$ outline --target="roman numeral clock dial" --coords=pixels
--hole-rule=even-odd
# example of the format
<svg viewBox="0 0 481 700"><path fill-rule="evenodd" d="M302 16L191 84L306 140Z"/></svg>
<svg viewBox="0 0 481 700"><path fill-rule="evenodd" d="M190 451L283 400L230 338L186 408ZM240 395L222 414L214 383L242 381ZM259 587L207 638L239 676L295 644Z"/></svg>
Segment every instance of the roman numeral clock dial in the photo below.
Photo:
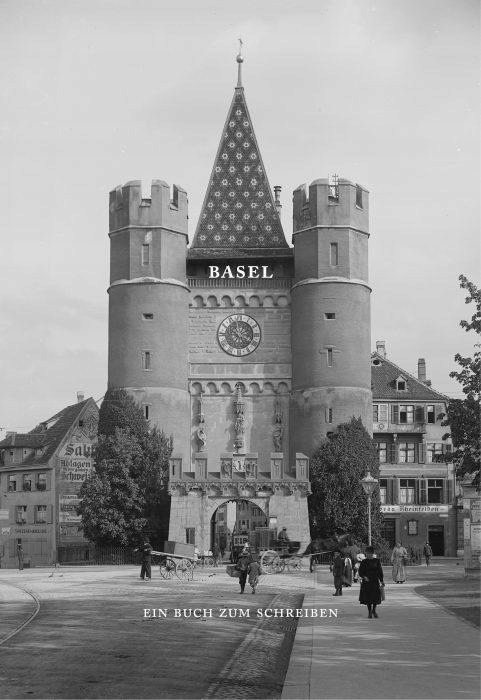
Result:
<svg viewBox="0 0 481 700"><path fill-rule="evenodd" d="M254 319L246 315L240 314L235 314L226 318L220 325L217 332L218 341L222 349L227 353L234 356L241 357L250 354L258 347L261 337L260 327Z"/></svg>

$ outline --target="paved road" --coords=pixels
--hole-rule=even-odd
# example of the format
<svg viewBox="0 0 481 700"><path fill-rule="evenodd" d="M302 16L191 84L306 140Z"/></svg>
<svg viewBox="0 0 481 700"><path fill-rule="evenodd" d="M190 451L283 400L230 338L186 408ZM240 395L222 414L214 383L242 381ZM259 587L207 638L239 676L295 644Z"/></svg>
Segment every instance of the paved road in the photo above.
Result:
<svg viewBox="0 0 481 700"><path fill-rule="evenodd" d="M72 567L51 575L51 571L37 570L20 572L0 571L0 588L4 600L20 592L8 585L19 581L40 598L41 607L37 618L19 633L0 647L0 698L260 698L280 697L296 628L296 620L256 618L257 608L300 608L304 593L292 589L293 576L268 577L256 595L239 595L237 581L226 576L223 570L205 570L195 582L165 582L155 577L150 583L137 580L137 567L76 569ZM212 616L175 618L173 610L191 609L212 611ZM144 619L144 609L166 609L167 618ZM230 609L232 617L221 617L220 609ZM250 617L239 617L240 611L250 611ZM26 616L17 609L19 621ZM0 641L3 635L0 621Z"/></svg>
<svg viewBox="0 0 481 700"><path fill-rule="evenodd" d="M452 576L456 571L456 562L438 561L428 568L424 566L408 568L408 582L395 586L390 577L390 567L385 567L386 599L379 608L379 619L368 619L366 608L358 603L359 587L346 590L341 598L331 598L339 609L339 618L324 620L301 618L299 624L282 695L283 700L334 698L341 700L353 698L446 699L452 700L457 698L476 699L480 697L480 642L478 629L416 593L415 588L421 584L445 576ZM315 591L308 591L304 600L304 607L327 605L329 577L325 571L318 576L319 586ZM464 571L458 567L457 572L461 580Z"/></svg>

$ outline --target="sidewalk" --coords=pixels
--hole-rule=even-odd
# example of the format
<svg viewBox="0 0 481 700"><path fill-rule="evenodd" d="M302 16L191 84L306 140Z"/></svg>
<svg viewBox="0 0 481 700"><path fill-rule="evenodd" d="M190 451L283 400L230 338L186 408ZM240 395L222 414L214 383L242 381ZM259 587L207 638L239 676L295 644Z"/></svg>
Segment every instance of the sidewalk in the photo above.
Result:
<svg viewBox="0 0 481 700"><path fill-rule="evenodd" d="M332 576L326 570L319 573L317 590L306 592L303 608L339 608L338 618L300 618L281 700L327 699L346 700L353 699L398 698L402 699L423 698L480 698L480 643L478 630L414 592L414 587L422 584L423 571L408 570L411 579L403 585L395 585L390 578L390 567L385 566L386 600L378 609L380 619L367 619L367 607L358 603L359 586L355 583L351 589L344 589L343 597L333 597ZM434 567L427 573L432 576Z"/></svg>

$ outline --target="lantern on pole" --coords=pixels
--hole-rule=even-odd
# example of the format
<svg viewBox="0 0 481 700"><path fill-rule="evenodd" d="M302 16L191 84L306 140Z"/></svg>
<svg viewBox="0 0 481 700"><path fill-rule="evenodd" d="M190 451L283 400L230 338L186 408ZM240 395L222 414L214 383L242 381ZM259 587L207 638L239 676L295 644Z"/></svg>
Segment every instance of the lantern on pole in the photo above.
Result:
<svg viewBox="0 0 481 700"><path fill-rule="evenodd" d="M362 486L367 496L368 500L368 545L371 545L371 502L372 496L378 484L378 480L371 476L370 471L368 471L365 477L361 481Z"/></svg>

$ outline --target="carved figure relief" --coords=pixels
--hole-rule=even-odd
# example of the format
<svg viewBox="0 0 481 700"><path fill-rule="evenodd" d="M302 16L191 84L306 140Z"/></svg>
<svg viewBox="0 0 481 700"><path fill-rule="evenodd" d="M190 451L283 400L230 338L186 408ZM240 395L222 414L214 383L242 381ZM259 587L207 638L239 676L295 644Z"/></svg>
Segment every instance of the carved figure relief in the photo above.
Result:
<svg viewBox="0 0 481 700"><path fill-rule="evenodd" d="M221 477L230 479L232 476L232 461L229 459L221 459Z"/></svg>
<svg viewBox="0 0 481 700"><path fill-rule="evenodd" d="M244 418L245 404L242 395L241 385L237 382L236 387L234 403L234 408L236 417L234 424L235 437L234 442L234 447L237 454L244 446L244 431L245 433Z"/></svg>
<svg viewBox="0 0 481 700"><path fill-rule="evenodd" d="M201 452L205 451L207 438L205 430L205 415L203 411L203 402L202 393L200 393L198 401L198 426L196 432L198 443L198 451Z"/></svg>
<svg viewBox="0 0 481 700"><path fill-rule="evenodd" d="M274 413L273 422L274 420L273 438L274 450L277 452L282 452L282 443L284 431L283 424L283 414L282 405L280 399L277 397L274 404Z"/></svg>

